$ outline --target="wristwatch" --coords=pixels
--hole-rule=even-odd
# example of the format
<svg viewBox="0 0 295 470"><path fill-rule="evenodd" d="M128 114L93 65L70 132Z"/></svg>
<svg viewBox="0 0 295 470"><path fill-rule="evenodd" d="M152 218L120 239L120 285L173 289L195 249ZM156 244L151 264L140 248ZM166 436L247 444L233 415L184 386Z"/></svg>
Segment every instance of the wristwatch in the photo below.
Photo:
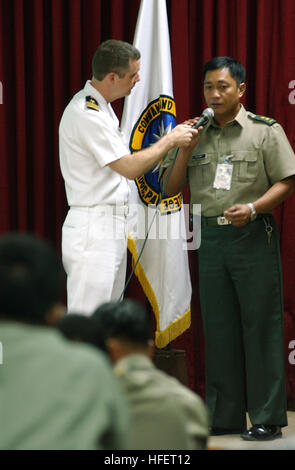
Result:
<svg viewBox="0 0 295 470"><path fill-rule="evenodd" d="M255 220L257 216L257 213L253 204L254 203L249 203L247 204L249 207L251 212L250 215L250 220L251 222Z"/></svg>

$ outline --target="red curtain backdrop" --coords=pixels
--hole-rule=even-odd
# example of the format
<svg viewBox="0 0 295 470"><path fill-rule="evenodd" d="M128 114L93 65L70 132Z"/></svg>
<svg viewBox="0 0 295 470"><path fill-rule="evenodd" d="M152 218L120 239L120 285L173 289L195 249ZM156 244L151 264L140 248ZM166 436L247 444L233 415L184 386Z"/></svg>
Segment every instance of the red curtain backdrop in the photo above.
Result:
<svg viewBox="0 0 295 470"><path fill-rule="evenodd" d="M63 110L73 94L83 87L85 82L91 75L91 60L93 53L101 41L112 37L132 42L140 0L0 0L0 233L16 230L33 232L52 241L60 252L61 228L67 209L64 186L59 167L58 150L58 126ZM201 70L204 62L217 55L234 56L245 65L247 73L247 91L243 102L248 110L277 119L283 126L295 150L295 0L167 0L171 42L174 90L179 121L200 114L205 105L203 98ZM295 196L292 197L274 212L280 229L284 283L287 386L289 400L295 400L295 366L288 361L290 341L295 340ZM199 304L197 252L190 252L190 267L194 289L192 303L192 327L171 345L186 350L190 386L204 396L204 342ZM133 279L128 289L128 295L145 301L137 281ZM122 112L123 100L113 104L119 118ZM184 194L186 203L189 198L188 188Z"/></svg>

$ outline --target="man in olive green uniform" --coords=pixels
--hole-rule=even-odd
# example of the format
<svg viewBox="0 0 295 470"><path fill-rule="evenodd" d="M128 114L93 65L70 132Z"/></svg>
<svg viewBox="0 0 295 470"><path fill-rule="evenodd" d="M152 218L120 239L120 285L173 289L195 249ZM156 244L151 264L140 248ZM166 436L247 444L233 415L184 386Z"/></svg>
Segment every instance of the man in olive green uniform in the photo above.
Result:
<svg viewBox="0 0 295 470"><path fill-rule="evenodd" d="M93 329L99 332L105 341L114 365L114 369L126 395L130 410L130 427L127 435L129 442L130 450L206 450L209 430L208 410L200 397L171 376L156 368L151 359L153 351L152 331L148 314L143 307L133 300L126 300L120 303L108 303L98 307L92 318L96 325Z"/></svg>
<svg viewBox="0 0 295 470"><path fill-rule="evenodd" d="M189 180L191 196L191 211L194 204L201 204L202 218L202 239L199 252L200 291L202 313L206 342L206 400L212 415L212 434L243 432L242 437L247 440L265 440L282 436L281 427L287 426L283 346L283 299L279 245L277 229L270 211L292 194L294 189L295 161L294 153L282 128L275 120L247 112L240 102L246 88L244 67L238 62L228 57L217 57L204 66L204 95L208 106L214 110L214 118L209 121L189 148L179 150L172 172L164 170L163 178L167 194L176 194ZM176 152L166 158L163 168L170 167ZM246 409L252 424L251 430L246 430Z"/></svg>

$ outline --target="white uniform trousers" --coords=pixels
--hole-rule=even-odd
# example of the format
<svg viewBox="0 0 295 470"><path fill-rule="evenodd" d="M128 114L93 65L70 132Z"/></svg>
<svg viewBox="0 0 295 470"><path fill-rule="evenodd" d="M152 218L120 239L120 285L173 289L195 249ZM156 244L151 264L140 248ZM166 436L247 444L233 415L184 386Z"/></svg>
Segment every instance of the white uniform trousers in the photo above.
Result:
<svg viewBox="0 0 295 470"><path fill-rule="evenodd" d="M101 304L105 302L119 300L125 285L127 256L127 206L96 206L94 207L71 207L65 220L62 231L62 255L64 267L67 274L67 306L68 312L89 315Z"/></svg>

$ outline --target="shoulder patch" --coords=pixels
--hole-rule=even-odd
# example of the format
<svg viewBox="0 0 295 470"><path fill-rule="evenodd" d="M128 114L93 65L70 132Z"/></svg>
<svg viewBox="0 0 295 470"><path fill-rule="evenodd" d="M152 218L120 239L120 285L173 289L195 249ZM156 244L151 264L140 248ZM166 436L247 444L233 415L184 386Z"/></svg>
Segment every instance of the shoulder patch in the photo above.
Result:
<svg viewBox="0 0 295 470"><path fill-rule="evenodd" d="M86 99L86 107L94 110L99 111L99 106L97 101L91 96L86 96L85 101Z"/></svg>
<svg viewBox="0 0 295 470"><path fill-rule="evenodd" d="M257 121L263 122L268 125L270 126L277 122L275 119L269 117L258 115L251 115L250 113L249 118L250 118Z"/></svg>

